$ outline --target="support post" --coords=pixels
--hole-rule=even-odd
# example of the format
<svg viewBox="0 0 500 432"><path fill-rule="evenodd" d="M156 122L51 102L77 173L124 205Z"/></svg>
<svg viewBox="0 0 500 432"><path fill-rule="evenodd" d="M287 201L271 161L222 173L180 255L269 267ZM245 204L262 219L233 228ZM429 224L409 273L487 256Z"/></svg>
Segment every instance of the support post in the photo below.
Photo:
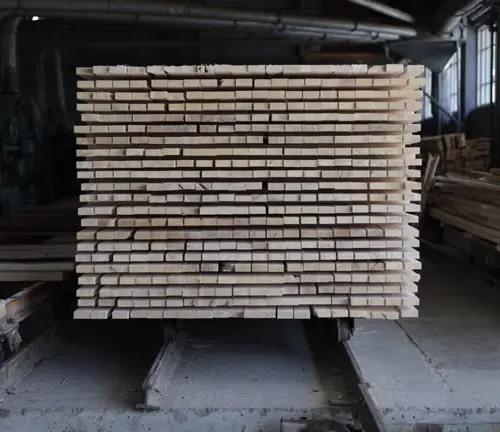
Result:
<svg viewBox="0 0 500 432"><path fill-rule="evenodd" d="M169 381L180 362L182 357L183 348L186 341L186 335L179 328L177 322L166 320L162 322L164 342L147 375L143 382L144 402L137 405L137 408L146 411L157 411L161 409L161 403L167 389Z"/></svg>
<svg viewBox="0 0 500 432"><path fill-rule="evenodd" d="M2 90L10 92L19 92L18 62L17 41L17 35L18 27L21 21L21 17L17 16L6 16L0 20L1 32L1 44L0 48L1 52L1 61L3 86Z"/></svg>
<svg viewBox="0 0 500 432"><path fill-rule="evenodd" d="M500 119L500 85L495 85L495 102L492 107L494 114L493 118L496 120L493 123L493 133L490 152L490 166L496 168L500 167L500 121L497 120ZM499 53L500 39L500 13L495 17L496 25L496 47L495 45L496 53L496 71L500 71L500 57Z"/></svg>
<svg viewBox="0 0 500 432"><path fill-rule="evenodd" d="M456 84L457 88L456 87L457 95L457 110L456 114L458 121L456 132L462 132L462 126L463 118L462 114L463 110L463 92L462 94L463 87L462 83L463 79L462 69L463 59L462 55L463 53L461 43L457 42L456 46L457 64L457 80Z"/></svg>
<svg viewBox="0 0 500 432"><path fill-rule="evenodd" d="M56 83L57 105L60 117L61 117L61 123L66 130L71 130L66 103L66 99L64 77L61 58L60 50L58 46L54 45L52 50L54 65L55 77Z"/></svg>
<svg viewBox="0 0 500 432"><path fill-rule="evenodd" d="M47 52L45 48L42 48L38 55L36 62L35 71L36 97L36 101L40 114L42 121L44 121L46 117L46 81L45 66L46 54Z"/></svg>
<svg viewBox="0 0 500 432"><path fill-rule="evenodd" d="M462 72L463 81L464 85L462 86L463 90L463 118L465 123L468 116L476 107L477 89L477 32L473 30L467 32L467 37L464 46L464 58Z"/></svg>
<svg viewBox="0 0 500 432"><path fill-rule="evenodd" d="M432 71L432 88L431 93L434 99L438 101L441 100L441 73ZM433 103L432 106L432 113L435 120L435 134L440 136L442 129L443 115L442 111L437 104Z"/></svg>

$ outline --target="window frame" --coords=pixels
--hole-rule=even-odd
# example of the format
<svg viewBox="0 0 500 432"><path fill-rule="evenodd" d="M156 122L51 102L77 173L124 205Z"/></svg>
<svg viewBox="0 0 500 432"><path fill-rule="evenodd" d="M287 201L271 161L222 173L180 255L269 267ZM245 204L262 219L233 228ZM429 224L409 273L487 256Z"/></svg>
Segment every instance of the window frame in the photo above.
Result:
<svg viewBox="0 0 500 432"><path fill-rule="evenodd" d="M422 111L422 120L427 120L433 118L432 106L432 102L430 98L424 95L423 94ZM429 67L425 67L424 76L424 90L428 95L432 95L432 71Z"/></svg>
<svg viewBox="0 0 500 432"><path fill-rule="evenodd" d="M476 42L477 56L476 97L476 106L482 106L494 103L496 99L495 95L496 77L496 41L495 32L488 24L483 24L477 28L477 44Z"/></svg>
<svg viewBox="0 0 500 432"><path fill-rule="evenodd" d="M458 85L459 85L459 64L458 59L459 57L456 51L450 58L444 68L442 74L443 104L450 113L457 113L459 108L459 97L460 97Z"/></svg>

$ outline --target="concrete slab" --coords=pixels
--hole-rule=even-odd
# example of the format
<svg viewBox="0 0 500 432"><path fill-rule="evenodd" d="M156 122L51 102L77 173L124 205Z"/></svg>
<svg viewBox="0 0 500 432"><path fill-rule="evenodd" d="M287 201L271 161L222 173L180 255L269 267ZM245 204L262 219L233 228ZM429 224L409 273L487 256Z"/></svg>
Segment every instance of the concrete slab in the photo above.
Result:
<svg viewBox="0 0 500 432"><path fill-rule="evenodd" d="M370 321L358 322L355 335L349 344L360 365L366 381L370 384L370 392L383 415L386 423L399 425L421 423L448 425L500 423L500 316L499 312L500 290L479 278L477 274L435 253L430 253L423 261L423 273L420 288L421 305L420 319L395 322Z"/></svg>
<svg viewBox="0 0 500 432"><path fill-rule="evenodd" d="M348 402L345 398L349 388L333 360L329 365L316 363L300 322L273 321L271 331L269 322L259 321L253 322L238 320L232 322L230 332L226 323L219 321L207 321L202 328L193 320L186 325L190 338L182 356L182 361L168 385L164 402L164 407L181 408L218 408L273 409L277 408L310 409L328 406L328 401ZM324 373L323 366L327 366L328 373Z"/></svg>
<svg viewBox="0 0 500 432"><path fill-rule="evenodd" d="M154 322L80 322L64 335L61 344L50 357L18 383L0 394L0 431L100 431L149 430L153 431L258 430L279 431L281 420L294 418L327 419L339 414L348 420L352 397L351 390L331 349L331 344L307 339L300 322L266 321L205 322L195 321L188 323L187 328L190 337L182 355L182 360L165 390L162 411L155 413L141 413L133 410L142 397L141 384L160 345L159 324Z"/></svg>

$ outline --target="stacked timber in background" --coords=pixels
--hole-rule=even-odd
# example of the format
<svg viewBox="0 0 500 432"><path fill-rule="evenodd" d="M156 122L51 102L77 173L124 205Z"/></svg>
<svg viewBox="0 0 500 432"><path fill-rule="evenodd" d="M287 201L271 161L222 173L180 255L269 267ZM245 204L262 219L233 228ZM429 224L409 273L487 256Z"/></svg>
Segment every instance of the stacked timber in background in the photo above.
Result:
<svg viewBox="0 0 500 432"><path fill-rule="evenodd" d="M0 218L0 339L4 342L0 348L0 364L6 359L5 354L10 356L18 352L25 337L24 330L29 327L29 337L31 338L46 330L53 323L55 315L59 315L62 306L65 302L65 291L71 287L74 293L76 238L79 222L77 213L78 201L77 196L46 205L27 205L21 213L6 215ZM22 324L28 320L32 323L26 327ZM15 365L17 360L11 358L14 362L9 365Z"/></svg>
<svg viewBox="0 0 500 432"><path fill-rule="evenodd" d="M75 266L74 259L76 248L75 241L79 223L77 216L78 199L74 198L67 199L48 205L27 207L23 213L5 216L0 219L0 283L36 281L36 282L51 281L61 281L74 273Z"/></svg>
<svg viewBox="0 0 500 432"><path fill-rule="evenodd" d="M359 317L392 319L417 316L418 231L411 225L418 220L419 182L418 136L422 67L397 65L377 66L243 66L217 65L211 66L96 67L79 69L78 98L83 124L75 128L79 150L78 174L83 181L80 210L82 229L78 235L77 269L79 280L77 318L262 318Z"/></svg>
<svg viewBox="0 0 500 432"><path fill-rule="evenodd" d="M429 209L428 214L445 225L451 226L457 229L469 238L476 237L497 244L497 240L500 236L496 229L495 213L500 209L496 209L497 201L495 196L500 190L499 178L494 170L489 173L491 138L472 138L466 139L464 134L448 134L432 137L423 137L421 142L424 162L426 168L423 173L423 191L422 196L423 210ZM439 158L437 169L432 165Z"/></svg>
<svg viewBox="0 0 500 432"><path fill-rule="evenodd" d="M496 245L500 245L500 171L493 168L490 173L470 172L464 174L450 173L444 176L436 176L430 199L430 215L444 223L465 231L484 240L490 241Z"/></svg>
<svg viewBox="0 0 500 432"><path fill-rule="evenodd" d="M490 156L491 138L471 138L466 140L466 145L463 151L464 155L464 170L471 170L484 171L489 169L490 163Z"/></svg>
<svg viewBox="0 0 500 432"><path fill-rule="evenodd" d="M448 172L461 172L471 170L483 171L488 170L490 163L489 155L491 142L490 138L466 138L463 133L456 133L427 137L423 137L421 142L424 162L424 166L428 154L440 154L440 162L437 171L438 175Z"/></svg>

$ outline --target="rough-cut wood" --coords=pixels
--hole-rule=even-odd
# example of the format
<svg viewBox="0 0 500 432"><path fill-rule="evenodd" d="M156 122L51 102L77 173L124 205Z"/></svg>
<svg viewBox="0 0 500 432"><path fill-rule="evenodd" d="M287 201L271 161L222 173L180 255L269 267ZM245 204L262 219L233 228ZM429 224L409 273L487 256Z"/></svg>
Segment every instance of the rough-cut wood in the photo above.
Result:
<svg viewBox="0 0 500 432"><path fill-rule="evenodd" d="M411 226L418 221L420 164L418 143L421 77L422 67L398 65L369 66L363 65L205 65L201 66L97 66L77 69L79 77L77 97L82 123L75 127L78 149L78 176L82 181L79 215L81 221L76 258L79 281L77 318L106 319L161 318L264 318L293 319L349 317L391 319L417 316L418 251L417 230Z"/></svg>
<svg viewBox="0 0 500 432"><path fill-rule="evenodd" d="M433 217L446 224L452 225L457 228L494 244L496 248L500 248L500 199L499 195L500 189L500 177L497 170L492 169L490 173L486 172L473 171L461 174L455 173L449 173L445 176L438 176L435 181L431 196L429 213Z"/></svg>
<svg viewBox="0 0 500 432"><path fill-rule="evenodd" d="M39 206L28 206L23 213L8 215L0 218L0 238L2 244L0 248L0 282L59 281L73 272L75 268L75 263L74 259L76 247L75 242L78 225L77 209L79 200L75 197L47 205Z"/></svg>
<svg viewBox="0 0 500 432"><path fill-rule="evenodd" d="M427 137L423 137L421 143L425 162L430 155L440 154L440 162L436 172L439 174L443 174L447 172L462 172L472 170L484 171L488 170L490 163L490 156L491 138L466 138L463 133L456 133Z"/></svg>

